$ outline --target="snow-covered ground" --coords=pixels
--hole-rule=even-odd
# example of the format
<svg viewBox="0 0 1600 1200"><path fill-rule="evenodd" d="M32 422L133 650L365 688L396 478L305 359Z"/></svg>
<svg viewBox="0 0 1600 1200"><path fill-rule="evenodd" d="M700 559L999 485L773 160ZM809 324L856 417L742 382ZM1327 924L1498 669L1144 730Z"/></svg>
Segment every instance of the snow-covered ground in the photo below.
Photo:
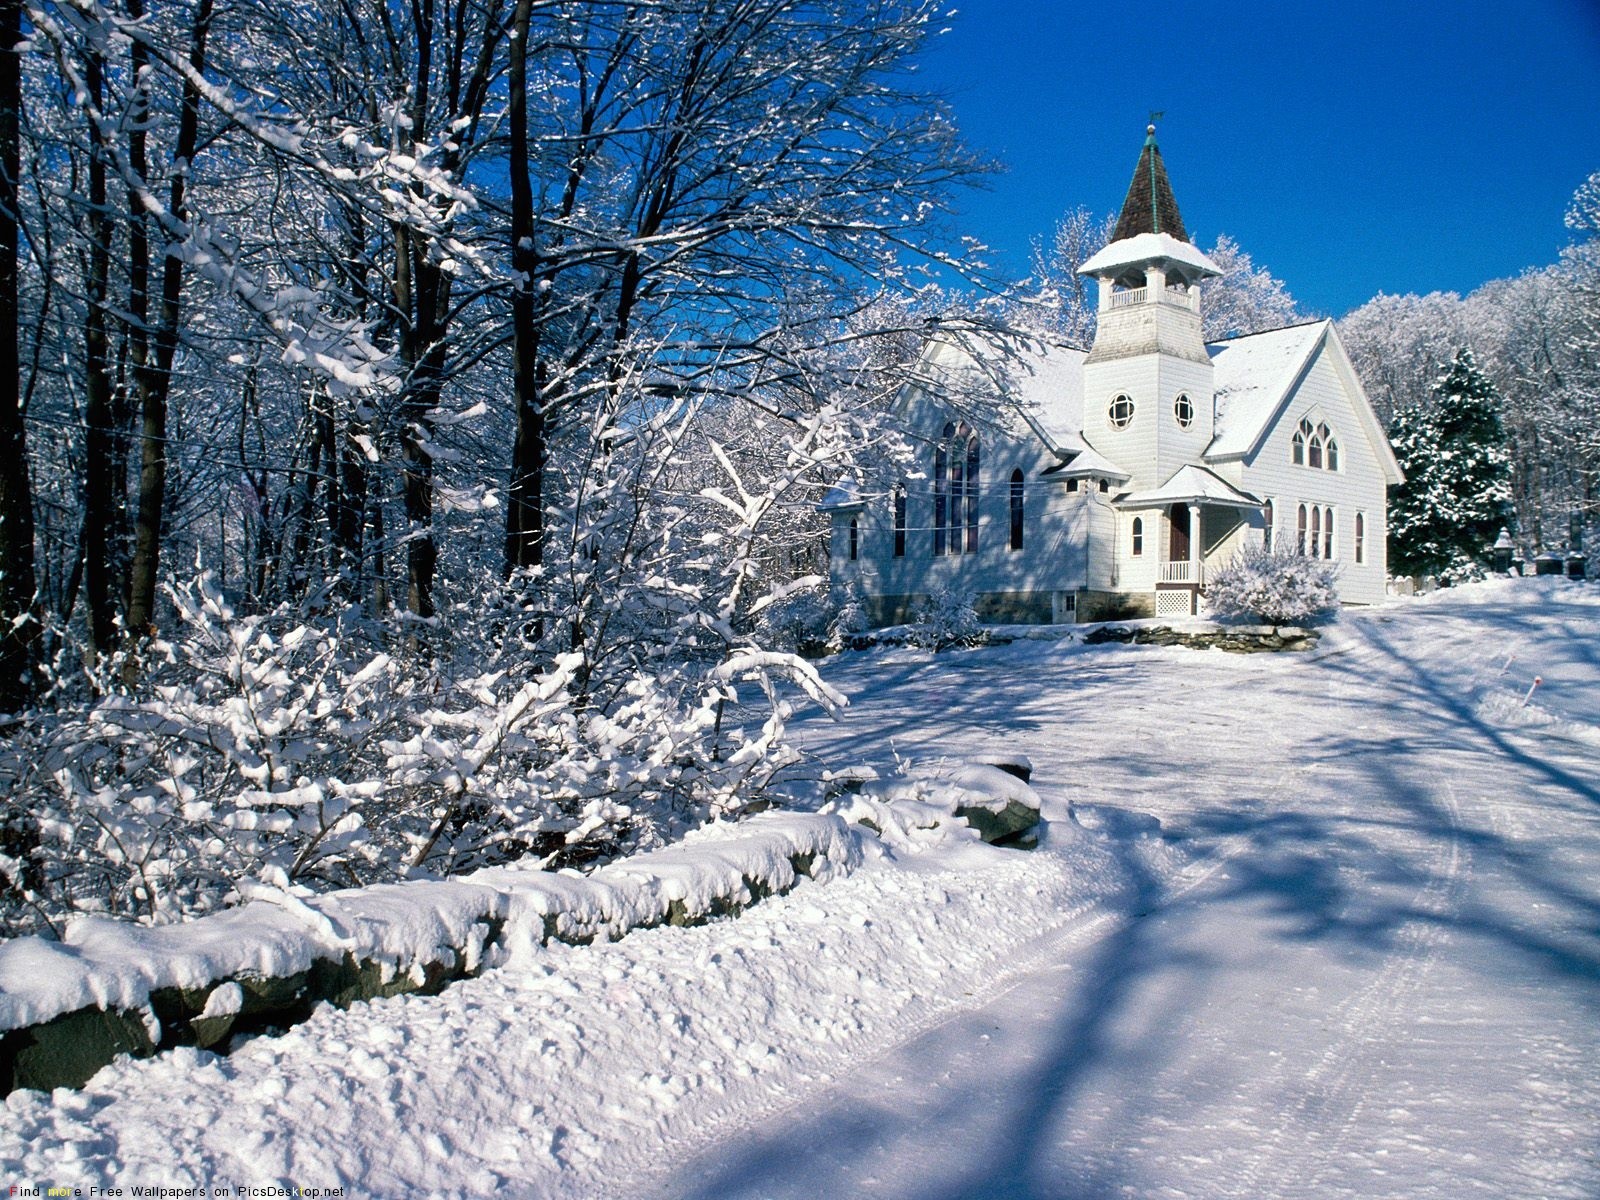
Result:
<svg viewBox="0 0 1600 1200"><path fill-rule="evenodd" d="M194 1051L108 1067L82 1093L15 1093L0 1121L0 1164L8 1183L341 1187L350 1195L1055 1197L1160 1196L1597 1196L1600 1177L1600 586L1533 580L1477 586L1346 616L1309 657L1033 642L974 652L872 651L825 672L855 698L845 722L805 721L799 735L834 763L1026 753L1055 829L1032 855L947 839L763 903L733 922L635 933L617 944L534 951L445 993L324 1012L281 1038L256 1040L225 1059Z"/></svg>

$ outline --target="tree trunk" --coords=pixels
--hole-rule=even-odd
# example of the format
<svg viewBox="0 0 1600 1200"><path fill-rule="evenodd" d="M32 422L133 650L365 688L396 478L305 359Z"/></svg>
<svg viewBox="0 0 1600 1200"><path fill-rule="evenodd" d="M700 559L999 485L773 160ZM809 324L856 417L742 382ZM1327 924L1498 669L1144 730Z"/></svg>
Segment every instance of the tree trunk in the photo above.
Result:
<svg viewBox="0 0 1600 1200"><path fill-rule="evenodd" d="M526 58L532 0L516 0L511 33L509 68L509 168L512 263L516 284L511 300L514 347L514 386L516 410L516 430L509 482L505 540L505 571L508 577L518 569L541 565L544 555L543 476L547 452L545 417L541 400L539 327L535 317L537 269L526 91Z"/></svg>
<svg viewBox="0 0 1600 1200"><path fill-rule="evenodd" d="M134 556L130 576L129 631L136 638L152 633L159 568L166 485L166 415L171 383L171 369L178 337L183 272L180 258L170 254L164 256L160 310L150 338L135 338L135 380L141 408L141 454ZM178 138L174 153L168 210L177 222L187 221L186 188L198 142L199 93L193 82L184 82ZM206 41L212 14L212 0L198 0L188 60L196 74L204 69ZM133 116L129 158L137 176L145 178L144 134L139 129L144 113ZM135 43L133 54L136 71L142 69L149 56ZM131 0L130 14L142 18L142 0ZM136 210L134 225L142 228L147 215ZM138 148L137 160L133 153L134 138Z"/></svg>
<svg viewBox="0 0 1600 1200"><path fill-rule="evenodd" d="M35 609L34 525L20 374L19 266L20 132L21 89L19 52L15 49L22 41L22 0L0 0L0 709L15 710L25 705L33 693L33 659L40 627Z"/></svg>
<svg viewBox="0 0 1600 1200"><path fill-rule="evenodd" d="M108 298L111 247L115 229L109 207L105 148L98 135L91 138L89 173L89 254L85 322L85 449L81 559L87 603L91 653L98 656L113 649L117 638L118 597L112 562L112 532L117 524L117 493L125 478L117 474L114 444L117 429L106 305ZM97 48L86 48L85 74L94 107L103 108L103 71Z"/></svg>

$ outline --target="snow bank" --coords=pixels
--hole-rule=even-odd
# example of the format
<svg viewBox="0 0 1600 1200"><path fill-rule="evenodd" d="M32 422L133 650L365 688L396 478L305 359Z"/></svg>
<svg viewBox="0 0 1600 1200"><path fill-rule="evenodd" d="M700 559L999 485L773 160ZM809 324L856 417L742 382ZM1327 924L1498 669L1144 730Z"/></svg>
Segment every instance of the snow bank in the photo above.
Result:
<svg viewBox="0 0 1600 1200"><path fill-rule="evenodd" d="M19 1029L83 1007L138 1009L160 988L199 990L227 977L283 977L307 970L318 959L348 955L402 972L437 964L454 965L463 950L472 956L475 931L479 953L486 924L555 921L554 935L566 940L619 936L630 928L667 920L674 904L687 916L705 915L717 902L748 901L752 886L772 892L790 889L801 870L825 876L847 872L861 861L858 840L839 816L764 813L740 823L711 825L675 846L603 867L587 876L508 867L480 871L459 879L373 886L318 895L253 885L245 906L183 924L148 928L102 918L84 918L71 923L60 943L30 936L0 944L0 1030Z"/></svg>
<svg viewBox="0 0 1600 1200"><path fill-rule="evenodd" d="M482 870L456 879L373 886L318 895L251 882L242 889L248 904L181 925L146 928L97 917L72 922L60 943L27 937L0 944L0 1035L4 1036L5 1088L80 1084L119 1053L147 1055L166 1045L218 1046L230 1032L296 1024L324 1001L338 1005L409 992L432 993L516 954L557 941L578 945L618 939L631 930L666 924L687 925L739 912L762 898L791 890L803 875L823 882L850 873L863 862L864 827L882 838L877 853L912 850L961 838L1016 842L1039 821L1039 798L1027 784L996 767L979 765L874 787L879 796L854 795L814 813L767 812L698 829L678 844L604 866L587 875L511 866Z"/></svg>

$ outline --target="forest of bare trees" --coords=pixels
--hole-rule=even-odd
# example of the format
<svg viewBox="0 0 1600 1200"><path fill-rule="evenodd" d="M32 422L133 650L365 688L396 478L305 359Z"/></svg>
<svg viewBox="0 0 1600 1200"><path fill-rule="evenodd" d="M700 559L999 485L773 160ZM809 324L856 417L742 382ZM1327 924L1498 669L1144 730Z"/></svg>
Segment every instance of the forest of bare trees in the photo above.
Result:
<svg viewBox="0 0 1600 1200"><path fill-rule="evenodd" d="M159 919L221 903L242 874L324 886L526 855L559 862L649 839L751 799L785 765L779 678L832 702L803 660L763 649L753 634L765 605L815 576L820 540L814 502L847 462L884 442L878 419L932 314L918 289L968 272L968 247L943 225L951 190L986 169L960 142L941 102L916 90L912 64L942 10L927 0L876 0L849 13L817 0L194 0L176 4L4 1L9 54L0 55L0 348L0 712L14 712L4 773L13 798L0 849L9 922L30 926L76 908Z"/></svg>

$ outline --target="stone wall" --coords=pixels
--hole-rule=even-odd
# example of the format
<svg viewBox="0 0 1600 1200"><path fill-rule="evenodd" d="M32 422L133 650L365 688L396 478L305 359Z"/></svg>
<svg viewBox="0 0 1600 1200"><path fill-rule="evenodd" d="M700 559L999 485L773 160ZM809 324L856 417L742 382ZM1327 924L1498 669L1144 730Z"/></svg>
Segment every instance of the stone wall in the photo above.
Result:
<svg viewBox="0 0 1600 1200"><path fill-rule="evenodd" d="M1155 597L1149 593L1134 593L1091 591L1079 591L1078 596L1078 622L1085 623L1112 620L1130 620L1155 616Z"/></svg>

